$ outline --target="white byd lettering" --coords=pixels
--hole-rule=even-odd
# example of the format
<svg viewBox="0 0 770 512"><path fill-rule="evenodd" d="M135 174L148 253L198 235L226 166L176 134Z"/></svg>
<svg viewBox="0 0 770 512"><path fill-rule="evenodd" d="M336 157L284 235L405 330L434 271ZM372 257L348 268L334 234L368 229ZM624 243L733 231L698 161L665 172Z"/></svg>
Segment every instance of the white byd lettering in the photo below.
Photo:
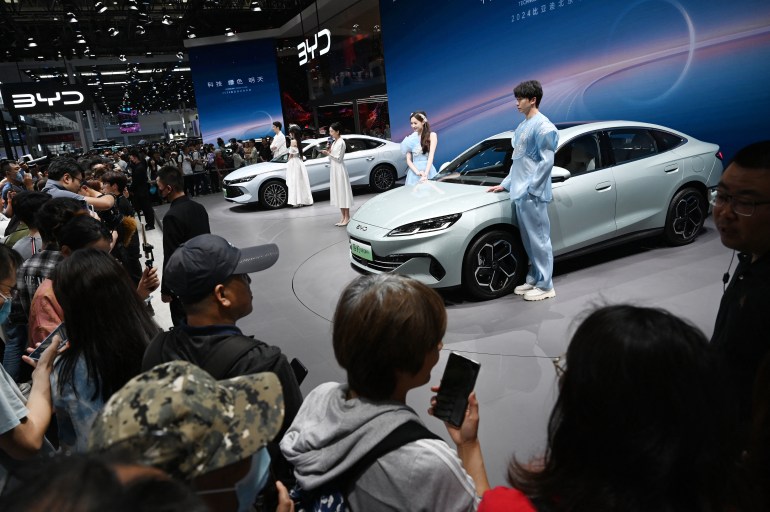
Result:
<svg viewBox="0 0 770 512"><path fill-rule="evenodd" d="M312 46L307 39L298 45L297 48L299 52L299 66L305 65L308 61L308 53L311 59L315 59L315 50L318 49L319 43L319 36L327 38L325 47L319 50L319 57L329 52L331 43L331 33L328 29L324 29L314 35L314 43Z"/></svg>
<svg viewBox="0 0 770 512"><path fill-rule="evenodd" d="M50 97L43 97L40 93L34 94L13 94L12 97L15 109L34 108L39 103L47 103L51 108L55 102L61 101L63 105L77 105L83 103L85 99L84 95L78 91L63 91L61 92L56 92L54 96ZM64 96L73 97L74 99L67 100Z"/></svg>

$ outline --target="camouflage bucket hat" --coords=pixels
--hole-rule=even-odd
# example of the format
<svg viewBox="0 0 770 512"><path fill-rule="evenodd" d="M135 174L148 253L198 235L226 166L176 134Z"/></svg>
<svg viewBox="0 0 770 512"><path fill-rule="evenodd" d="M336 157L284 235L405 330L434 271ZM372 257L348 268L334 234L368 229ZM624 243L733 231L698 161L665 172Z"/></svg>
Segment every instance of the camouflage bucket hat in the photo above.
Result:
<svg viewBox="0 0 770 512"><path fill-rule="evenodd" d="M140 462L162 469L175 477L187 480L249 457L274 438L280 429L284 415L284 408L281 384L274 373L260 373L218 381L197 366L183 361L174 361L157 366L133 378L120 390L112 396L94 422L88 444L92 451L119 452Z"/></svg>

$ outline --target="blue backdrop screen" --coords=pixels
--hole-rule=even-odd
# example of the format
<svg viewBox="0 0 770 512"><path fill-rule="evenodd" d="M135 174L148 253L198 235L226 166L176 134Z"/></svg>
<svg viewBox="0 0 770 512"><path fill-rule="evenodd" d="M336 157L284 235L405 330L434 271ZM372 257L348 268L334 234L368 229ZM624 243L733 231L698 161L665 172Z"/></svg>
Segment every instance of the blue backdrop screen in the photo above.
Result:
<svg viewBox="0 0 770 512"><path fill-rule="evenodd" d="M517 111L511 89L522 80L537 79L544 85L544 96L540 110L553 121L626 119L661 124L721 146L728 158L747 143L770 138L768 119L770 112L770 3L766 0L657 0L618 1L604 0L519 0L511 1L477 0L423 0L416 2L381 0L383 40L388 73L388 91L393 139L399 141L410 132L409 112L426 110L433 129L439 133L437 164L449 160L480 139L515 127L523 118Z"/></svg>
<svg viewBox="0 0 770 512"><path fill-rule="evenodd" d="M233 137L240 139L257 138L273 134L271 126L274 121L282 121L282 112L277 74L274 40L254 40L190 48L189 57L200 122L200 128L204 142L214 143L219 136L226 141Z"/></svg>

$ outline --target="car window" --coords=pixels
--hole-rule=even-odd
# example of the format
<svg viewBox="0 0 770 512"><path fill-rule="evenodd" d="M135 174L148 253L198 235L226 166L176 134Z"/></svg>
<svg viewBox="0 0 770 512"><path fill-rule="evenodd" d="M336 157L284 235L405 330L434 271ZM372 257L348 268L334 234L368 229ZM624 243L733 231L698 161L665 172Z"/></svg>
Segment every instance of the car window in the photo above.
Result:
<svg viewBox="0 0 770 512"><path fill-rule="evenodd" d="M603 167L601 159L601 155L599 141L597 133L592 133L577 138L564 144L557 152L555 156L555 165L563 168L569 170L572 175L577 175L592 171Z"/></svg>
<svg viewBox="0 0 770 512"><path fill-rule="evenodd" d="M366 149L368 149L367 147L366 140L362 139L352 138L345 138L344 140L346 145L346 149L345 153L347 154Z"/></svg>
<svg viewBox="0 0 770 512"><path fill-rule="evenodd" d="M659 130L650 130L650 132L654 138L657 144L658 151L662 153L663 152L668 151L684 143L686 141L683 137L670 133Z"/></svg>
<svg viewBox="0 0 770 512"><path fill-rule="evenodd" d="M469 184L492 185L501 183L510 171L512 148L510 138L483 141L461 155L434 178L435 180Z"/></svg>
<svg viewBox="0 0 770 512"><path fill-rule="evenodd" d="M625 129L610 130L607 132L611 143L612 150L616 164L620 164L657 154L657 147L654 139L648 130L639 128L629 128Z"/></svg>
<svg viewBox="0 0 770 512"><path fill-rule="evenodd" d="M311 160L324 157L324 155L320 151L319 145L315 144L311 145L307 144L303 149L303 156L305 160Z"/></svg>
<svg viewBox="0 0 770 512"><path fill-rule="evenodd" d="M364 145L365 149L375 149L382 146L384 143L380 141L373 140L367 139L361 139L361 141Z"/></svg>

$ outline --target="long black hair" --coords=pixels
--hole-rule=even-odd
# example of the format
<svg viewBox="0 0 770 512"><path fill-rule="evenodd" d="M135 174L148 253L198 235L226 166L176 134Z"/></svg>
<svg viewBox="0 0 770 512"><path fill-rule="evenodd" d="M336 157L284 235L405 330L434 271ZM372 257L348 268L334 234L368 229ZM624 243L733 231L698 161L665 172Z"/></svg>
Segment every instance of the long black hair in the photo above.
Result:
<svg viewBox="0 0 770 512"><path fill-rule="evenodd" d="M423 123L423 127L420 134L420 141L422 152L427 155L430 149L430 137L431 131L430 124L428 120L427 115L424 111L417 111L410 114L410 119L413 118L417 119L419 122Z"/></svg>
<svg viewBox="0 0 770 512"><path fill-rule="evenodd" d="M720 389L720 367L703 334L696 328L663 310L623 305L601 307L589 315L577 329L567 350L566 369L560 381L560 392L549 421L548 444L544 459L534 469L514 459L509 468L509 481L532 498L543 500L552 511L711 511L740 510L736 459L731 412Z"/></svg>
<svg viewBox="0 0 770 512"><path fill-rule="evenodd" d="M58 265L52 275L54 293L62 308L70 344L69 348L61 354L57 363L60 367L59 391L63 392L65 386L72 383L76 363L80 356L84 356L89 378L95 382L96 394L91 399L100 396L105 402L130 379L140 373L142 357L147 344L160 330L149 315L144 303L139 297L126 271L111 255L97 249L88 248L75 251Z"/></svg>

